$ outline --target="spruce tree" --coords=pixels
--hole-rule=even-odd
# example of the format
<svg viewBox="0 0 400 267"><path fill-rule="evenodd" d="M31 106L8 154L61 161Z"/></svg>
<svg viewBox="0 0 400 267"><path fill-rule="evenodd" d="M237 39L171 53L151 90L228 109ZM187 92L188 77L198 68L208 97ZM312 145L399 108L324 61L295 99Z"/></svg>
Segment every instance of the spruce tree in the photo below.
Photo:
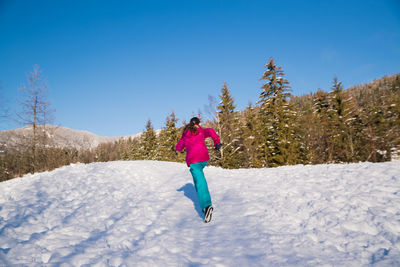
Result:
<svg viewBox="0 0 400 267"><path fill-rule="evenodd" d="M291 96L290 91L289 82L283 77L284 73L281 67L276 66L272 57L266 66L267 69L261 79L267 82L262 87L262 91L259 97L261 126L262 138L259 148L259 156L263 162L263 166L272 167L290 164L295 164L299 162L299 151L298 136L296 130L297 127L295 119L296 113L293 107L289 102Z"/></svg>
<svg viewBox="0 0 400 267"><path fill-rule="evenodd" d="M245 156L244 158L243 167L252 168L258 168L263 166L263 164L257 156L257 149L259 145L261 138L261 130L259 116L259 108L253 106L249 103L248 107L244 111L244 122L242 126L243 138L243 143Z"/></svg>
<svg viewBox="0 0 400 267"><path fill-rule="evenodd" d="M145 157L143 149L141 149L141 137L134 137L133 139L129 138L128 145L129 152L128 153L128 160L141 160L145 159Z"/></svg>
<svg viewBox="0 0 400 267"><path fill-rule="evenodd" d="M221 156L219 163L219 165L225 168L236 168L241 167L241 159L243 156L243 146L241 142L241 129L239 119L239 114L235 111L236 105L234 105L234 100L226 83L224 83L219 96L221 100L217 108L217 127L217 131L220 137L221 142L223 145L220 150Z"/></svg>
<svg viewBox="0 0 400 267"><path fill-rule="evenodd" d="M305 95L301 97L292 97L291 101L298 115L298 117L295 130L297 134L299 142L299 163L307 164L312 163L315 158L315 153L314 148L316 140L316 130L314 126L315 123L313 119L313 95L312 94L308 95Z"/></svg>
<svg viewBox="0 0 400 267"><path fill-rule="evenodd" d="M159 159L165 161L182 161L182 157L176 152L175 147L180 137L180 133L176 127L178 121L173 110L170 115L166 118L165 127L161 131L159 135Z"/></svg>
<svg viewBox="0 0 400 267"><path fill-rule="evenodd" d="M145 131L143 132L140 138L140 146L139 150L142 158L140 159L149 160L156 160L158 156L158 141L156 133L154 129L150 120L147 121Z"/></svg>
<svg viewBox="0 0 400 267"><path fill-rule="evenodd" d="M339 162L344 159L339 155L344 149L344 141L342 137L341 131L343 127L341 126L342 122L343 102L343 90L342 86L340 82L338 82L336 75L334 78L333 85L330 92L329 91L328 100L329 106L328 110L329 126L329 135L328 162L331 163L335 162Z"/></svg>
<svg viewBox="0 0 400 267"><path fill-rule="evenodd" d="M118 145L117 143L118 151L118 157L122 160L129 160L129 151L130 145L132 141L132 139L130 136L127 141L122 138L118 140Z"/></svg>
<svg viewBox="0 0 400 267"><path fill-rule="evenodd" d="M365 125L363 133L365 134L366 141L364 147L368 149L367 153L366 160L375 162L391 160L392 155L396 155L396 154L400 147L400 74L390 77L386 77L364 86L358 95L359 101L361 104L362 111L361 115Z"/></svg>
<svg viewBox="0 0 400 267"><path fill-rule="evenodd" d="M387 146L390 150L387 160L393 160L393 156L394 157L399 160L400 156L400 74L391 82L390 90L386 101L387 103L386 110L388 126L388 129L386 134L387 138Z"/></svg>
<svg viewBox="0 0 400 267"><path fill-rule="evenodd" d="M347 162L357 162L362 160L362 151L364 147L364 143L365 136L362 131L365 126L361 118L360 113L360 109L356 101L348 91L345 91L344 97L344 110L343 115L344 127L343 131L345 135L345 139L347 147L345 155Z"/></svg>
<svg viewBox="0 0 400 267"><path fill-rule="evenodd" d="M329 107L328 98L328 94L322 90L318 90L313 98L313 109L312 107L313 114L312 118L313 126L315 130L314 139L312 142L312 157L311 162L314 164L319 164L328 162L328 158L331 158L330 153L330 143L329 139L330 133L330 126L328 113Z"/></svg>
<svg viewBox="0 0 400 267"><path fill-rule="evenodd" d="M346 92L343 89L342 83L338 81L336 75L334 78L332 89L328 97L329 107L328 111L329 123L329 131L330 129L329 138L330 143L329 152L330 150L328 161L331 162L351 162L356 160L356 138L361 130L360 128L362 123L359 118L356 104L351 96Z"/></svg>

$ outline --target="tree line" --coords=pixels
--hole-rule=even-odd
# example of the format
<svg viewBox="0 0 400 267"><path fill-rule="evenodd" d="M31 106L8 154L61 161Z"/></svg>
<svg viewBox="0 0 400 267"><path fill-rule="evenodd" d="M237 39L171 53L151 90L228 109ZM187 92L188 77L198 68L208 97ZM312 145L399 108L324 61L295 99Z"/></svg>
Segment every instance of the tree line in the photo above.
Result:
<svg viewBox="0 0 400 267"><path fill-rule="evenodd" d="M291 93L290 83L285 77L284 70L271 59L265 66L265 70L260 79L263 83L259 95L259 100L255 105L250 104L243 110L237 110L234 101L227 84L223 84L219 96L219 101L210 101L211 118L203 122L203 127L213 127L219 135L223 145L220 151L213 150L212 141L207 141L211 158L209 164L226 168L261 168L300 164L345 163L364 161L378 162L387 161L399 156L400 146L400 74L383 77L367 84L354 86L345 90L338 78L334 77L330 91L319 90L311 94L295 97ZM156 132L150 120L146 124L145 129L141 135L135 138L121 139L117 142L100 144L96 149L82 150L49 147L40 144L41 137L36 133L28 149L0 157L1 181L26 173L45 170L76 162L88 163L99 161L130 160L155 160L184 162L185 154L176 152L175 146L182 133L182 127L177 126L179 121L173 111L167 116L164 127Z"/></svg>

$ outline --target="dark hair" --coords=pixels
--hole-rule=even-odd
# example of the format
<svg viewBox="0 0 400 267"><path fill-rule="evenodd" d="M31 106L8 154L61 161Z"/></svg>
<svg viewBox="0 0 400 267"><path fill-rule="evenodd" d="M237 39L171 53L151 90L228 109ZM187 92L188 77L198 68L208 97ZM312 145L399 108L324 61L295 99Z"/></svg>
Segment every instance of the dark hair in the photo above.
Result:
<svg viewBox="0 0 400 267"><path fill-rule="evenodd" d="M200 123L200 119L197 117L193 117L190 121L190 123L186 125L185 124L184 131L184 132L189 131L191 131L193 133L197 133L198 131L196 125L199 125Z"/></svg>

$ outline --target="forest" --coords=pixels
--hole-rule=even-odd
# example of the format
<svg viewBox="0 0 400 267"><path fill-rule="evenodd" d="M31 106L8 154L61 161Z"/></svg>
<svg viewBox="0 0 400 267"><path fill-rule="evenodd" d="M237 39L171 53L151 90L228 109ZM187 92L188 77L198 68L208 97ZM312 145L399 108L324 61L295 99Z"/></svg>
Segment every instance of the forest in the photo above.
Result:
<svg viewBox="0 0 400 267"><path fill-rule="evenodd" d="M400 157L400 74L380 78L366 84L352 86L345 90L336 75L329 91L318 90L311 94L300 96L292 96L290 84L282 68L271 58L265 66L265 71L260 78L263 84L259 91L259 101L255 104L250 104L243 110L237 110L234 99L227 84L222 85L218 100L210 101L211 119L202 120L202 127L213 127L219 135L223 145L220 151L213 150L212 140L207 140L211 159L211 165L229 169L244 168L264 168L300 164L348 163L368 161L373 162L389 161ZM100 144L96 149L80 150L69 148L56 148L48 145L48 138L37 133L33 133L33 139L27 140L23 149L0 155L0 182L29 173L49 170L73 163L85 163L124 160L155 160L181 162L185 162L185 153L176 151L175 146L182 133L182 126L178 127L179 120L172 111L166 118L164 127L157 132L149 119L146 124L143 133L136 138L122 139L116 142ZM43 125L45 121L34 119L31 124Z"/></svg>

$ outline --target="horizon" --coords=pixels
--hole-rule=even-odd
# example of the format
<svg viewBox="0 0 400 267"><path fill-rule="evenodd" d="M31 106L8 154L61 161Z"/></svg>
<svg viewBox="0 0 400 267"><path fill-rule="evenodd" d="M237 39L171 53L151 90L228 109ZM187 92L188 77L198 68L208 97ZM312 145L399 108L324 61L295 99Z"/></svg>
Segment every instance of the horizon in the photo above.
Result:
<svg viewBox="0 0 400 267"><path fill-rule="evenodd" d="M54 124L71 129L86 131L102 136L128 136L142 132L149 118L155 130L162 128L167 116L174 110L180 124L200 112L204 117L209 95L218 99L223 83L227 83L238 110L242 110L250 103L256 104L262 83L259 79L265 71L264 65L270 57L282 68L295 96L305 95L319 90L329 91L335 74L345 89L400 72L400 3L394 0L378 1L337 1L333 2L309 1L305 4L294 1L273 2L267 1L205 1L198 3L151 1L144 2L138 1L46 1L4 1L0 3L0 28L3 40L0 44L0 88L0 99L14 113L19 107L15 100L21 99L18 88L27 83L26 76L35 64L39 65L50 90L48 98L56 112ZM1 121L0 131L24 127L11 121Z"/></svg>
<svg viewBox="0 0 400 267"><path fill-rule="evenodd" d="M122 136L107 136L99 135L95 133L91 132L87 130L75 129L62 125L47 124L45 125L37 125L37 127L43 127L43 126L47 127L62 128L74 131L80 132L84 132L95 135L99 137L121 138L133 137L139 134L142 134L143 132L134 133ZM33 126L31 125L27 125L23 126L16 128L1 130L0 131L1 132L9 131L20 130L26 128L30 128ZM161 129L154 129L158 135Z"/></svg>
<svg viewBox="0 0 400 267"><path fill-rule="evenodd" d="M141 131L124 135L101 135L91 131L83 129L75 129L64 125L58 124L53 124L49 123L50 124L40 124L37 126L48 126L58 128L65 128L73 131L84 132L95 135L99 137L114 138L122 138L133 137L142 134L147 129L142 129ZM385 75L382 77L374 79L372 81L365 83L357 85L353 85L347 88L343 88L343 90L347 90L352 88L354 86L358 86L370 83L381 79L385 77L389 77L400 74L400 72L392 75ZM15 128L5 129L1 129L0 132L7 131L19 130L20 129L32 127L32 124L28 125L23 125ZM159 128L155 128L153 124L153 128L156 132L158 134L162 129L165 125L163 125ZM296 96L293 97L299 97L306 96L310 94L315 94L316 92L315 90L314 92L310 92L302 95ZM181 124L183 125L177 125L177 128L184 127L185 125ZM209 120L202 120L202 122L206 122ZM244 111L244 109L240 110L237 111ZM328 92L325 90L321 90L326 92Z"/></svg>

